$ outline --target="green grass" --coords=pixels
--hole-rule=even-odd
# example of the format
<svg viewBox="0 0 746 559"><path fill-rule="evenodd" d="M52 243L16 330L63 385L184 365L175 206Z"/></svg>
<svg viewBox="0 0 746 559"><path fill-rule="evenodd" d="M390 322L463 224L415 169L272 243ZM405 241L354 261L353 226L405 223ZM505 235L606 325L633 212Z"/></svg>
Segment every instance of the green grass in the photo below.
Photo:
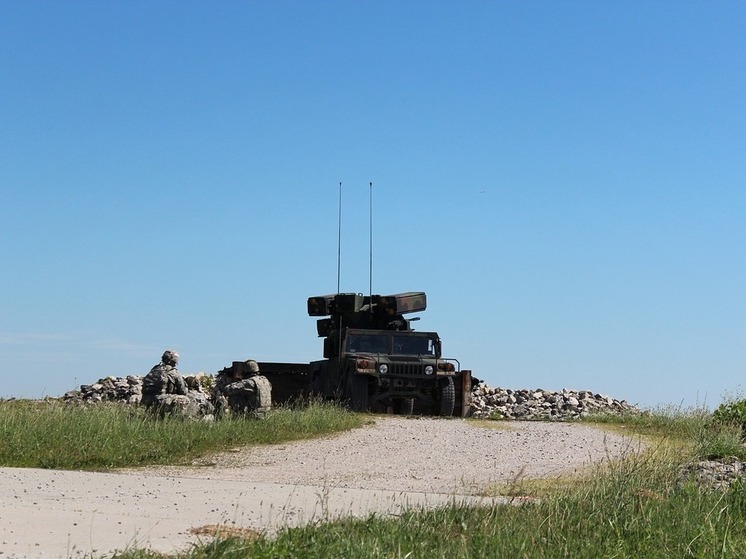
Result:
<svg viewBox="0 0 746 559"><path fill-rule="evenodd" d="M720 421L707 410L700 408L683 408L669 406L640 414L610 415L592 416L587 422L607 426L624 433L631 433L652 439L654 446L661 444L688 451L699 457L714 459L733 456L746 461L746 449L743 445L743 434L739 424Z"/></svg>
<svg viewBox="0 0 746 559"><path fill-rule="evenodd" d="M156 464L184 464L206 454L240 445L265 444L315 437L360 426L366 419L337 407L318 403L296 409L284 408L273 410L265 420L230 418L214 422L207 422L175 418L155 419L142 408L113 403L90 406L69 405L57 400L34 401L0 401L0 466L95 470Z"/></svg>
<svg viewBox="0 0 746 559"><path fill-rule="evenodd" d="M711 415L707 410L699 408L685 408L670 406L666 406L640 413L610 414L597 414L589 416L585 422L590 423L613 425L618 425L636 434L654 436L658 438L667 438L685 441L689 440L698 433L708 422Z"/></svg>

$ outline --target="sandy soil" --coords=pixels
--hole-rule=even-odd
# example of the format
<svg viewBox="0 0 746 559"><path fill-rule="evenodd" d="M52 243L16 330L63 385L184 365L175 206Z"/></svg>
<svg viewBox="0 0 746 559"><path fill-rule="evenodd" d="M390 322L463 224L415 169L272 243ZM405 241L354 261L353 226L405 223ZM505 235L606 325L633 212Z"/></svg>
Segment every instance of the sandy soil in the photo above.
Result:
<svg viewBox="0 0 746 559"><path fill-rule="evenodd" d="M103 473L0 468L0 559L104 556L129 546L146 547L165 552L182 549L214 532L213 526L267 532L345 515L396 514L405 508L441 505L452 501L489 502L478 494L491 484L508 482L517 478L554 477L637 450L636 443L589 426L563 423L520 422L480 424L456 419L382 417L366 427L328 438L232 451L202 460L191 467L142 469Z"/></svg>

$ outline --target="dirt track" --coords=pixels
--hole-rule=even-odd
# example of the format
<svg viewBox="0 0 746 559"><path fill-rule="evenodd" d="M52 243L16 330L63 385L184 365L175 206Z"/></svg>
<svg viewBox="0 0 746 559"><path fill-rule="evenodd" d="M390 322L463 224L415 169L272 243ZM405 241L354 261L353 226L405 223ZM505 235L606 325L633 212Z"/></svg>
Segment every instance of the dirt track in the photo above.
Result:
<svg viewBox="0 0 746 559"><path fill-rule="evenodd" d="M487 428L462 420L417 419L385 417L366 427L333 437L250 449L239 449L200 461L200 465L182 468L152 468L113 473L69 472L0 468L0 558L21 557L80 557L90 553L105 554L130 546L147 547L166 552L181 549L198 538L191 531L207 525L222 525L268 531L347 514L395 513L412 506L434 506L455 500L484 502L478 493L490 484L507 482L518 477L553 477L636 449L629 440L584 425L559 423L525 422L499 423Z"/></svg>

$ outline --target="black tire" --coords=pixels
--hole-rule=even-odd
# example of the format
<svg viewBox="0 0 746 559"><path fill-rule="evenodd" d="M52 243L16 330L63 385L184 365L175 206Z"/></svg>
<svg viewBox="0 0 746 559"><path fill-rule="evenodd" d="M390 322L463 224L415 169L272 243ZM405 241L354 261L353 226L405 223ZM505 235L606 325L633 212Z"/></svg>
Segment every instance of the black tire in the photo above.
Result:
<svg viewBox="0 0 746 559"><path fill-rule="evenodd" d="M414 411L414 398L403 398L394 400L394 410L395 414L400 415L413 415Z"/></svg>
<svg viewBox="0 0 746 559"><path fill-rule="evenodd" d="M439 414L441 416L452 416L455 409L455 386L451 377L448 377L440 382L440 391Z"/></svg>
<svg viewBox="0 0 746 559"><path fill-rule="evenodd" d="M369 405L368 380L365 376L353 373L348 373L346 388L346 395L348 406L351 410L360 412L368 410Z"/></svg>

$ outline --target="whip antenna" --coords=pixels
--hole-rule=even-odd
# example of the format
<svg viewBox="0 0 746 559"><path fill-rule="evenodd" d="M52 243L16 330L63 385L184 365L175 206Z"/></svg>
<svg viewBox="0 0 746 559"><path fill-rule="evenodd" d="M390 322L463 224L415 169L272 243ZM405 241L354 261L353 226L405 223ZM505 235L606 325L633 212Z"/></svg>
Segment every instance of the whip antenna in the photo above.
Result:
<svg viewBox="0 0 746 559"><path fill-rule="evenodd" d="M340 292L341 262L341 231L342 209L342 183L340 180L339 185L338 219L338 242L337 265L337 294L341 293ZM340 334L339 338L338 355L341 355L342 351L342 337ZM338 320L339 320L338 327L341 333L342 327L342 317L340 313Z"/></svg>
<svg viewBox="0 0 746 559"><path fill-rule="evenodd" d="M369 184L369 294L371 298L371 304L372 302L372 277L373 255L373 244L372 237L373 233L372 210L372 181ZM371 312L372 310L372 303L371 305Z"/></svg>
<svg viewBox="0 0 746 559"><path fill-rule="evenodd" d="M341 262L341 229L342 207L342 183L340 180L339 185L339 191L338 214L338 240L337 263L337 293L340 293Z"/></svg>

